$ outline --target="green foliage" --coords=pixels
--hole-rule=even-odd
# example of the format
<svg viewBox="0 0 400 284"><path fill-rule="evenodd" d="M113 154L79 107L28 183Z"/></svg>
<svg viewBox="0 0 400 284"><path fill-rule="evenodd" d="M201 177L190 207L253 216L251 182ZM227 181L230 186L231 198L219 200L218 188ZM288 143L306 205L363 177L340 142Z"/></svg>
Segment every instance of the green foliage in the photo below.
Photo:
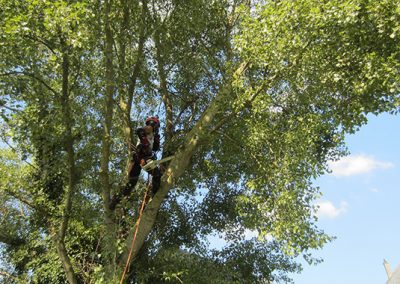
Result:
<svg viewBox="0 0 400 284"><path fill-rule="evenodd" d="M332 239L316 226L314 202L321 194L312 181L327 170L327 161L337 159L346 153L343 136L356 130L365 123L367 113L396 112L399 105L400 4L393 0L319 1L315 0L245 1L207 1L203 0L83 1L0 0L0 138L12 150L0 149L0 215L2 254L11 278L16 282L49 283L66 283L67 274L56 236L63 236L61 228L66 225L64 242L76 278L83 283L108 283L117 280L122 258L127 251L126 241L134 226L145 186L142 178L129 198L123 200L114 213L107 212L107 194L101 181L100 161L105 158L102 145L106 113L106 90L113 89L110 151L108 168L111 194L121 190L126 180L128 130L141 125L145 116L159 114L162 120L163 154L167 156L188 147L186 137L211 106L216 107L204 137L197 137L201 143L190 160L183 176L176 180L160 210L155 225L132 266L128 278L139 283L249 283L288 282L288 272L298 272L302 269L295 261L300 255L311 263L318 263L311 253ZM210 235L222 235L227 245L220 249L210 249L207 239ZM105 26L110 25L113 49L110 62L106 61ZM106 74L113 74L111 85L107 85ZM258 238L248 239L247 232L257 234ZM247 66L243 73L235 72L239 66Z"/></svg>

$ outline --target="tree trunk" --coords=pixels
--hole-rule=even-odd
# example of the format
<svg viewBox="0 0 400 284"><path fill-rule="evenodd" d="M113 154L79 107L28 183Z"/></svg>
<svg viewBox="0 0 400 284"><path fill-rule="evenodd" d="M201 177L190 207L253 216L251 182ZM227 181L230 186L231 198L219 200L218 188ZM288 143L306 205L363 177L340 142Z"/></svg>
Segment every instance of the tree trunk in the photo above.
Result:
<svg viewBox="0 0 400 284"><path fill-rule="evenodd" d="M59 231L53 238L56 244L57 251L64 269L66 273L67 279L70 284L77 283L76 276L65 246L65 237L68 226L70 213L72 206L72 199L76 186L76 174L72 130L72 121L69 94L69 59L68 48L65 44L65 41L61 35L61 43L63 51L62 62L62 75L63 79L62 84L62 88L61 101L63 117L63 122L65 129L65 138L64 145L67 153L68 165L68 185L64 199L64 210Z"/></svg>
<svg viewBox="0 0 400 284"><path fill-rule="evenodd" d="M66 274L67 279L70 284L76 284L78 283L73 269L72 265L68 256L67 250L66 250L64 241L60 239L60 237L56 234L53 238L53 240L56 246L57 252L59 256Z"/></svg>
<svg viewBox="0 0 400 284"><path fill-rule="evenodd" d="M105 279L107 283L111 283L115 275L115 261L116 247L115 243L116 235L116 226L111 212L109 208L111 188L109 173L109 166L111 143L111 132L113 112L113 99L115 86L114 81L113 52L113 37L110 25L110 21L109 17L111 12L112 0L106 0L105 3L104 19L105 27L105 82L106 86L105 91L104 112L103 131L102 152L100 170L100 176L102 187L102 191L104 214L105 235L104 240L104 246L102 246L102 254L105 270Z"/></svg>

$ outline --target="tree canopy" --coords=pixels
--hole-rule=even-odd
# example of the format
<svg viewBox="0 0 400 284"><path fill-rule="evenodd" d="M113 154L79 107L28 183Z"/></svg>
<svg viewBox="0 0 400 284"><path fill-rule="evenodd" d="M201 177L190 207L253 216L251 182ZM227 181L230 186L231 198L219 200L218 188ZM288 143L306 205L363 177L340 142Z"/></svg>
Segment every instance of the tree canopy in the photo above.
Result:
<svg viewBox="0 0 400 284"><path fill-rule="evenodd" d="M366 122L368 113L395 112L399 105L400 77L400 2L393 0L344 0L340 1L300 0L140 0L80 0L0 0L0 121L1 125L0 186L1 219L0 248L2 259L0 277L16 283L119 283L130 250L134 256L125 283L265 283L290 281L288 273L302 271L297 257L302 256L310 263L318 263L311 253L333 239L316 226L316 207L313 202L322 194L313 184L314 179L327 171L327 161L337 159L346 153L344 135L355 131ZM109 209L110 198L127 182L127 167L136 138L134 133L148 115L159 115L162 122L162 148L158 158L174 157L165 167L160 190L146 205L134 245L132 240L147 179L145 174L130 197L113 210ZM227 242L223 248L211 248L209 240L210 235L219 235Z"/></svg>

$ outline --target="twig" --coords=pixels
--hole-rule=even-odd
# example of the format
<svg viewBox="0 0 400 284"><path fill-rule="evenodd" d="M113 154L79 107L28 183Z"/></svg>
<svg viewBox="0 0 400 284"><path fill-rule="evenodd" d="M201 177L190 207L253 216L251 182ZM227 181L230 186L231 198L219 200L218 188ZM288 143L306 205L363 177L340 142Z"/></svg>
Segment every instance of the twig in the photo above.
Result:
<svg viewBox="0 0 400 284"><path fill-rule="evenodd" d="M30 207L35 209L35 205L32 204L32 202L17 194L13 192L6 189L5 188L5 192L9 195L17 199L23 203L29 206Z"/></svg>
<svg viewBox="0 0 400 284"><path fill-rule="evenodd" d="M17 279L18 278L9 273L5 271L0 271L0 276L3 276L8 277L13 279Z"/></svg>
<svg viewBox="0 0 400 284"><path fill-rule="evenodd" d="M54 55L58 55L57 54L54 50L50 45L50 44L45 41L34 35L25 35L25 37L34 41L36 41L42 44L48 48Z"/></svg>
<svg viewBox="0 0 400 284"><path fill-rule="evenodd" d="M4 105L0 105L0 107L2 107L8 110L16 112L17 112L21 111L15 108Z"/></svg>
<svg viewBox="0 0 400 284"><path fill-rule="evenodd" d="M42 79L38 77L31 73L18 71L12 71L14 72L9 72L0 74L0 76L20 75L24 75L25 76L30 77L40 82L41 83L49 90L54 94L57 96L58 96L58 92L56 91Z"/></svg>
<svg viewBox="0 0 400 284"><path fill-rule="evenodd" d="M5 144L13 151L16 153L18 153L17 149L10 144L6 139L2 139ZM21 160L30 166L35 169L36 169L38 168L26 160Z"/></svg>

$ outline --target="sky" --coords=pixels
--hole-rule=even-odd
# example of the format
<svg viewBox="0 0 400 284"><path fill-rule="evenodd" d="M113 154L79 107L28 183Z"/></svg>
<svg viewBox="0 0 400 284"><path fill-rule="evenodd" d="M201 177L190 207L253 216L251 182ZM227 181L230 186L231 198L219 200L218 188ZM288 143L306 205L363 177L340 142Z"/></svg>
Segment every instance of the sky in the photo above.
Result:
<svg viewBox="0 0 400 284"><path fill-rule="evenodd" d="M316 184L320 186L323 196L316 202L320 205L318 226L327 233L337 238L313 255L323 258L324 262L315 266L304 265L303 273L291 275L295 284L386 284L387 276L383 264L384 258L390 263L392 271L400 264L400 156L400 115L396 116L387 114L377 116L369 115L369 121L357 133L347 136L345 141L351 154L337 162L329 164L333 172L323 176L316 180Z"/></svg>

